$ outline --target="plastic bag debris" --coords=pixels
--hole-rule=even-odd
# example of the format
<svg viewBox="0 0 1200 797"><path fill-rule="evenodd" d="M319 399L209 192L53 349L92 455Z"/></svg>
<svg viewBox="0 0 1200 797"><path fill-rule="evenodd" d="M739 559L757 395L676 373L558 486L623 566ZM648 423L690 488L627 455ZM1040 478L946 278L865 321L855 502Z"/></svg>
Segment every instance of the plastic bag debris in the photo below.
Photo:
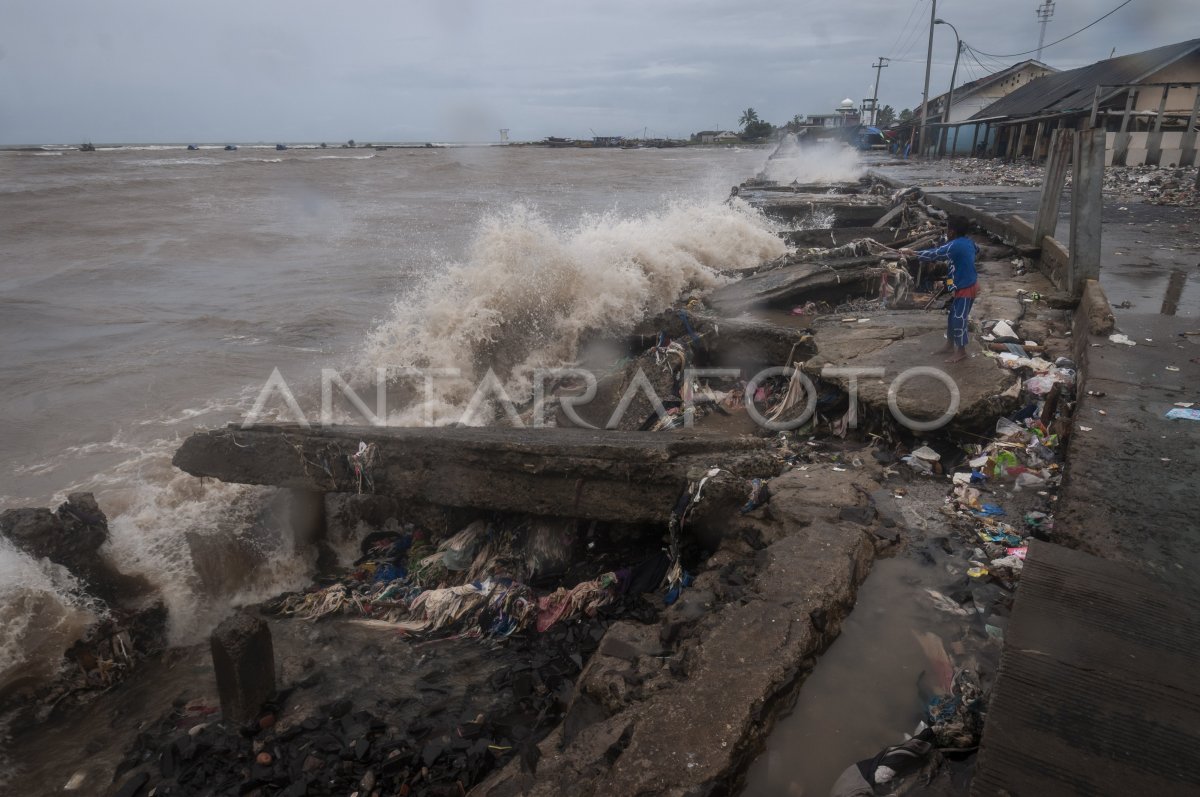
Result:
<svg viewBox="0 0 1200 797"><path fill-rule="evenodd" d="M1200 419L1200 409L1196 409L1180 408L1176 407L1168 411L1165 417L1169 419L1179 419L1196 421Z"/></svg>
<svg viewBox="0 0 1200 797"><path fill-rule="evenodd" d="M1109 340L1115 343L1130 346L1135 346L1136 342L1131 339L1127 336L1123 334L1118 333L1116 334L1110 335Z"/></svg>
<svg viewBox="0 0 1200 797"><path fill-rule="evenodd" d="M970 611L954 601L950 598L942 593L935 590L926 588L926 592L932 600L935 608L941 611L961 616L968 616Z"/></svg>
<svg viewBox="0 0 1200 797"><path fill-rule="evenodd" d="M913 456L925 461L932 462L940 461L941 457L935 450L927 446L923 446L911 452Z"/></svg>

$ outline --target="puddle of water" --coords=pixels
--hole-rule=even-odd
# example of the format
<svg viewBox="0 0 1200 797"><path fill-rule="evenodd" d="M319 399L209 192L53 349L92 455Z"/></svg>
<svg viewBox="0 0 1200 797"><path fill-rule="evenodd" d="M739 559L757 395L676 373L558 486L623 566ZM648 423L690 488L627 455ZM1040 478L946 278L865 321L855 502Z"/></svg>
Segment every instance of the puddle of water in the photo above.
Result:
<svg viewBox="0 0 1200 797"><path fill-rule="evenodd" d="M1169 270L1157 263L1150 264L1124 263L1119 265L1107 265L1102 268L1101 283L1110 301L1118 305L1126 301L1130 302L1130 310L1143 313L1157 313L1163 315L1195 316L1200 315L1200 279L1196 278L1195 269L1173 268Z"/></svg>
<svg viewBox="0 0 1200 797"><path fill-rule="evenodd" d="M947 645L962 634L962 619L937 612L928 600L924 588L942 589L955 580L942 563L923 563L908 557L878 560L859 593L857 605L844 624L840 634L803 685L792 713L780 720L768 738L765 751L751 765L741 797L826 797L838 776L854 762L874 756L885 747L902 742L922 717L923 708L916 682L928 663L913 632L935 632Z"/></svg>

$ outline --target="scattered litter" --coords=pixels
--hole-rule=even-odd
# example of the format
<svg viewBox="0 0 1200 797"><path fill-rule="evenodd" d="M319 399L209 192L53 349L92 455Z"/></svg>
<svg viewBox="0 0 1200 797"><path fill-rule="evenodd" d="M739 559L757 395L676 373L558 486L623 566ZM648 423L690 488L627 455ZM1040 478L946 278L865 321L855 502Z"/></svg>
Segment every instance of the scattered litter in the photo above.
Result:
<svg viewBox="0 0 1200 797"><path fill-rule="evenodd" d="M1190 408L1173 408L1167 412L1165 417L1169 419L1179 419L1195 421L1200 421L1200 409Z"/></svg>
<svg viewBox="0 0 1200 797"><path fill-rule="evenodd" d="M1079 424L1078 428L1080 431L1089 432L1093 430L1093 428L1088 426L1080 425Z"/></svg>
<svg viewBox="0 0 1200 797"><path fill-rule="evenodd" d="M1167 371L1175 372L1179 372L1180 370L1178 367L1174 366L1164 366Z"/></svg>
<svg viewBox="0 0 1200 797"><path fill-rule="evenodd" d="M1110 335L1109 340L1112 342L1129 346L1135 346L1136 342L1131 339L1126 335L1119 333Z"/></svg>
<svg viewBox="0 0 1200 797"><path fill-rule="evenodd" d="M927 446L923 446L913 451L912 454L915 457L928 462L935 462L940 461L941 455L931 448Z"/></svg>
<svg viewBox="0 0 1200 797"><path fill-rule="evenodd" d="M926 588L925 590L932 600L935 608L941 611L961 616L969 616L971 612L942 593L932 589Z"/></svg>

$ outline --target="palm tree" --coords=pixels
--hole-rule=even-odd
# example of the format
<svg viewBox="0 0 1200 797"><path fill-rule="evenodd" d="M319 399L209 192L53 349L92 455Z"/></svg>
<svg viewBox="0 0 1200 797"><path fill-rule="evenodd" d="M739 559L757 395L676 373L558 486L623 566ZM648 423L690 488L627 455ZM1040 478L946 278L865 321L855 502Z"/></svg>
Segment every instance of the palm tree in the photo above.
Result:
<svg viewBox="0 0 1200 797"><path fill-rule="evenodd" d="M757 112L752 107L748 107L742 114L739 121L742 127L744 128L751 124L760 121Z"/></svg>

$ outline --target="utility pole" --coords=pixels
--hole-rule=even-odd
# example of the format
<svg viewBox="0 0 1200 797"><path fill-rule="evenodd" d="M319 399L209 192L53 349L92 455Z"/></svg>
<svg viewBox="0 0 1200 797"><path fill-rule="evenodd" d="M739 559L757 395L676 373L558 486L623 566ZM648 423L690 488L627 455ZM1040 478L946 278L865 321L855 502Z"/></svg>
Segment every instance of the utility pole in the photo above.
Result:
<svg viewBox="0 0 1200 797"><path fill-rule="evenodd" d="M1039 41L1036 56L1036 60L1040 61L1044 44L1047 26L1054 13L1055 2L1052 0L1044 0L1043 5L1038 7L1035 12L1039 19L1040 29Z"/></svg>
<svg viewBox="0 0 1200 797"><path fill-rule="evenodd" d="M877 75L872 102L871 126L875 126L877 121L878 103L878 92L882 67L886 68L890 59L880 56L877 63L871 65L877 71Z"/></svg>
<svg viewBox="0 0 1200 797"><path fill-rule="evenodd" d="M934 29L936 17L936 0L932 0L927 53L927 59L923 93L921 125L919 130L917 154L919 157L923 151L926 139L925 135L927 123L929 88L932 58L932 49Z"/></svg>
<svg viewBox="0 0 1200 797"><path fill-rule="evenodd" d="M943 24L949 26L954 32L956 39L956 54L951 79L944 110L940 120L943 124L942 133L939 137L940 142L938 149L939 156L944 155L949 136L949 127L945 126L950 122L950 115L953 103L954 87L961 53L963 48L963 44L955 26L943 19L936 19L934 24Z"/></svg>

